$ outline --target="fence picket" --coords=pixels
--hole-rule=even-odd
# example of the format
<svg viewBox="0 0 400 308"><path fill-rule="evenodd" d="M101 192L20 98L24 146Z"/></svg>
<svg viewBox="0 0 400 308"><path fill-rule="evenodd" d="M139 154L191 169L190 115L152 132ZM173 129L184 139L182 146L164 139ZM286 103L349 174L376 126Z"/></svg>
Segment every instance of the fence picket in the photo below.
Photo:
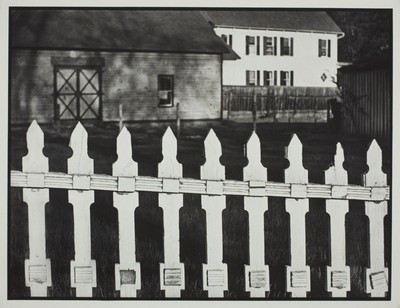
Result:
<svg viewBox="0 0 400 308"><path fill-rule="evenodd" d="M121 191L131 190L133 192L113 192L114 206L118 210L119 230L119 264L115 264L115 274L116 290L120 290L121 297L136 297L137 290L141 289L141 278L140 263L136 262L135 229L135 209L139 206L138 196L138 192L135 192L135 180L134 176L138 175L137 163L132 158L132 152L131 135L124 125L117 139L117 151L118 159L113 165L113 176L118 176L118 189Z"/></svg>
<svg viewBox="0 0 400 308"><path fill-rule="evenodd" d="M97 286L96 277L96 261L91 259L91 239L90 216L90 207L94 200L94 191L89 190L90 176L93 172L93 160L88 157L88 138L86 130L79 121L71 135L70 144L73 154L68 160L68 173L72 175L73 189L68 191L69 202L73 205L74 229L75 258L71 263L71 287L76 288L76 297L92 297L92 288Z"/></svg>
<svg viewBox="0 0 400 308"><path fill-rule="evenodd" d="M371 294L372 297L384 297L386 292L388 291L388 268L385 267L384 254L384 217L387 213L387 201L378 201L376 202L366 201L365 206L366 215L369 217L370 261L370 266L366 270L366 291ZM364 186L373 186L371 193L373 197L379 198L382 194L387 183L386 175L382 170L382 152L377 142L374 140L371 144L367 152L367 163L369 168L368 172L364 175Z"/></svg>
<svg viewBox="0 0 400 308"><path fill-rule="evenodd" d="M222 212L226 205L226 198L223 194L223 189L222 182L225 178L225 168L221 165L219 160L222 153L221 145L214 131L211 128L204 142L206 163L201 167L201 179L207 180L207 192L213 195L201 195L202 208L206 211L207 251L207 264L203 264L203 289L208 291L208 297L224 297L224 291L228 289L227 265L223 261L223 239Z"/></svg>
<svg viewBox="0 0 400 308"><path fill-rule="evenodd" d="M267 180L267 171L261 162L261 148L260 141L256 133L253 132L246 146L246 153L248 160L248 164L243 170L243 180L249 181L250 185L249 197L244 197L244 207L249 215L249 265L245 265L245 271L246 291L249 291L251 297L265 297L265 292L269 290L269 268L265 264L265 253L264 248L265 244L264 237L264 212L268 210L268 200L265 196L265 183Z"/></svg>
<svg viewBox="0 0 400 308"><path fill-rule="evenodd" d="M347 200L326 200L326 211L330 214L331 244L331 266L327 266L327 291L332 292L332 297L346 297L347 291L350 291L350 268L346 264L345 222L345 218L346 214L349 210L349 205ZM329 168L325 173L325 180L326 184L343 185L342 188L331 192L338 197L345 196L347 192L348 177L346 172L343 167L344 157L343 149L340 143L338 143L336 149L336 154L334 160L334 165Z"/></svg>
<svg viewBox="0 0 400 308"><path fill-rule="evenodd" d="M287 291L292 293L292 297L305 297L310 290L310 268L306 264L306 233L305 216L309 209L309 203L306 197L306 184L308 181L308 171L302 166L302 144L295 133L287 147L287 158L291 164L285 171L285 183L290 183L291 187L291 196L294 198L286 199L286 210L290 215L290 236L291 258L291 265L287 267Z"/></svg>
<svg viewBox="0 0 400 308"><path fill-rule="evenodd" d="M183 195L179 193L179 180L182 176L182 166L177 160L177 140L169 126L162 139L162 149L163 159L158 166L158 176L163 178L163 182L162 186L163 192L159 194L159 206L163 209L164 227L164 263L160 265L160 281L161 289L165 291L165 297L181 297L181 290L185 290L185 277L184 264L180 262L179 219L179 211L183 204Z"/></svg>
<svg viewBox="0 0 400 308"><path fill-rule="evenodd" d="M47 287L52 286L51 275L51 268L50 259L46 259L45 206L49 199L49 189L44 189L44 173L48 172L48 158L44 156L42 151L44 147L44 135L36 121L33 121L30 126L27 132L27 142L28 154L23 158L22 169L25 172L31 172L26 181L35 188L23 188L23 200L27 203L28 209L29 254L29 259L25 259L25 286L30 287L31 297L43 297L47 296Z"/></svg>

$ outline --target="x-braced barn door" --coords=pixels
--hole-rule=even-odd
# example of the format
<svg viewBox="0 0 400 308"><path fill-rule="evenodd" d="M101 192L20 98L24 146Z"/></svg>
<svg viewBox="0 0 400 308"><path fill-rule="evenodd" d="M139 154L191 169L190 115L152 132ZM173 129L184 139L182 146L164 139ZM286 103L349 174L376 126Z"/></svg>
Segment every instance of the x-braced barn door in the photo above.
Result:
<svg viewBox="0 0 400 308"><path fill-rule="evenodd" d="M55 115L56 119L101 119L101 72L100 68L86 67L55 67Z"/></svg>

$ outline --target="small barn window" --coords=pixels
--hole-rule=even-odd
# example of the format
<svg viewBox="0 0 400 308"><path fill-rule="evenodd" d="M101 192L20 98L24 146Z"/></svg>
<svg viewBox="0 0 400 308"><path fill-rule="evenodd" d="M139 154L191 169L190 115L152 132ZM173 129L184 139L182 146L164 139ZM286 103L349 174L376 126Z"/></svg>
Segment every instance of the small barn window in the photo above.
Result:
<svg viewBox="0 0 400 308"><path fill-rule="evenodd" d="M318 52L319 57L330 57L331 55L331 50L330 52L331 46L331 41L329 40L319 39L319 54Z"/></svg>
<svg viewBox="0 0 400 308"><path fill-rule="evenodd" d="M173 75L159 75L158 78L158 92L159 106L162 107L169 107L173 106L174 90L174 88Z"/></svg>

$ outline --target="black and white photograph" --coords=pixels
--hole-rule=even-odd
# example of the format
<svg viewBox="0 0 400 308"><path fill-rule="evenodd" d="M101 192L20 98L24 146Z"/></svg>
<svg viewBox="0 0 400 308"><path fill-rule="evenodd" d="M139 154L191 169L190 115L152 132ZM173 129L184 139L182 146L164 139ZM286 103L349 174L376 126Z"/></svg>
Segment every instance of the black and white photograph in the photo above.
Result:
<svg viewBox="0 0 400 308"><path fill-rule="evenodd" d="M229 305L228 301L261 305L296 302L300 305L321 301L331 304L355 303L398 308L398 218L396 185L394 120L395 62L394 33L398 2L385 1L391 5L370 7L259 6L182 6L99 6L8 5L2 9L8 25L4 48L8 45L7 66L2 73L7 76L3 134L7 136L3 215L4 294L7 306L22 302L31 303L73 300L104 305L147 300L159 304L172 300Z"/></svg>

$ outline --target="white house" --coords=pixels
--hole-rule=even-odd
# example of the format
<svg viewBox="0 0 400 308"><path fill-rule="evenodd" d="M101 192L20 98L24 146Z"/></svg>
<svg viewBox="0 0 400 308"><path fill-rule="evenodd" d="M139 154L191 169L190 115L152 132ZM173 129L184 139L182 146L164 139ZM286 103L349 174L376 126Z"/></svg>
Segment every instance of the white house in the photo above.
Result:
<svg viewBox="0 0 400 308"><path fill-rule="evenodd" d="M338 56L337 52L338 40L345 35L325 11L306 11L248 10L242 11L227 10L223 11L207 11L202 14L213 24L216 34L223 38L226 42L241 59L234 61L223 61L223 85L266 85L312 87L336 87L332 80L336 80Z"/></svg>

